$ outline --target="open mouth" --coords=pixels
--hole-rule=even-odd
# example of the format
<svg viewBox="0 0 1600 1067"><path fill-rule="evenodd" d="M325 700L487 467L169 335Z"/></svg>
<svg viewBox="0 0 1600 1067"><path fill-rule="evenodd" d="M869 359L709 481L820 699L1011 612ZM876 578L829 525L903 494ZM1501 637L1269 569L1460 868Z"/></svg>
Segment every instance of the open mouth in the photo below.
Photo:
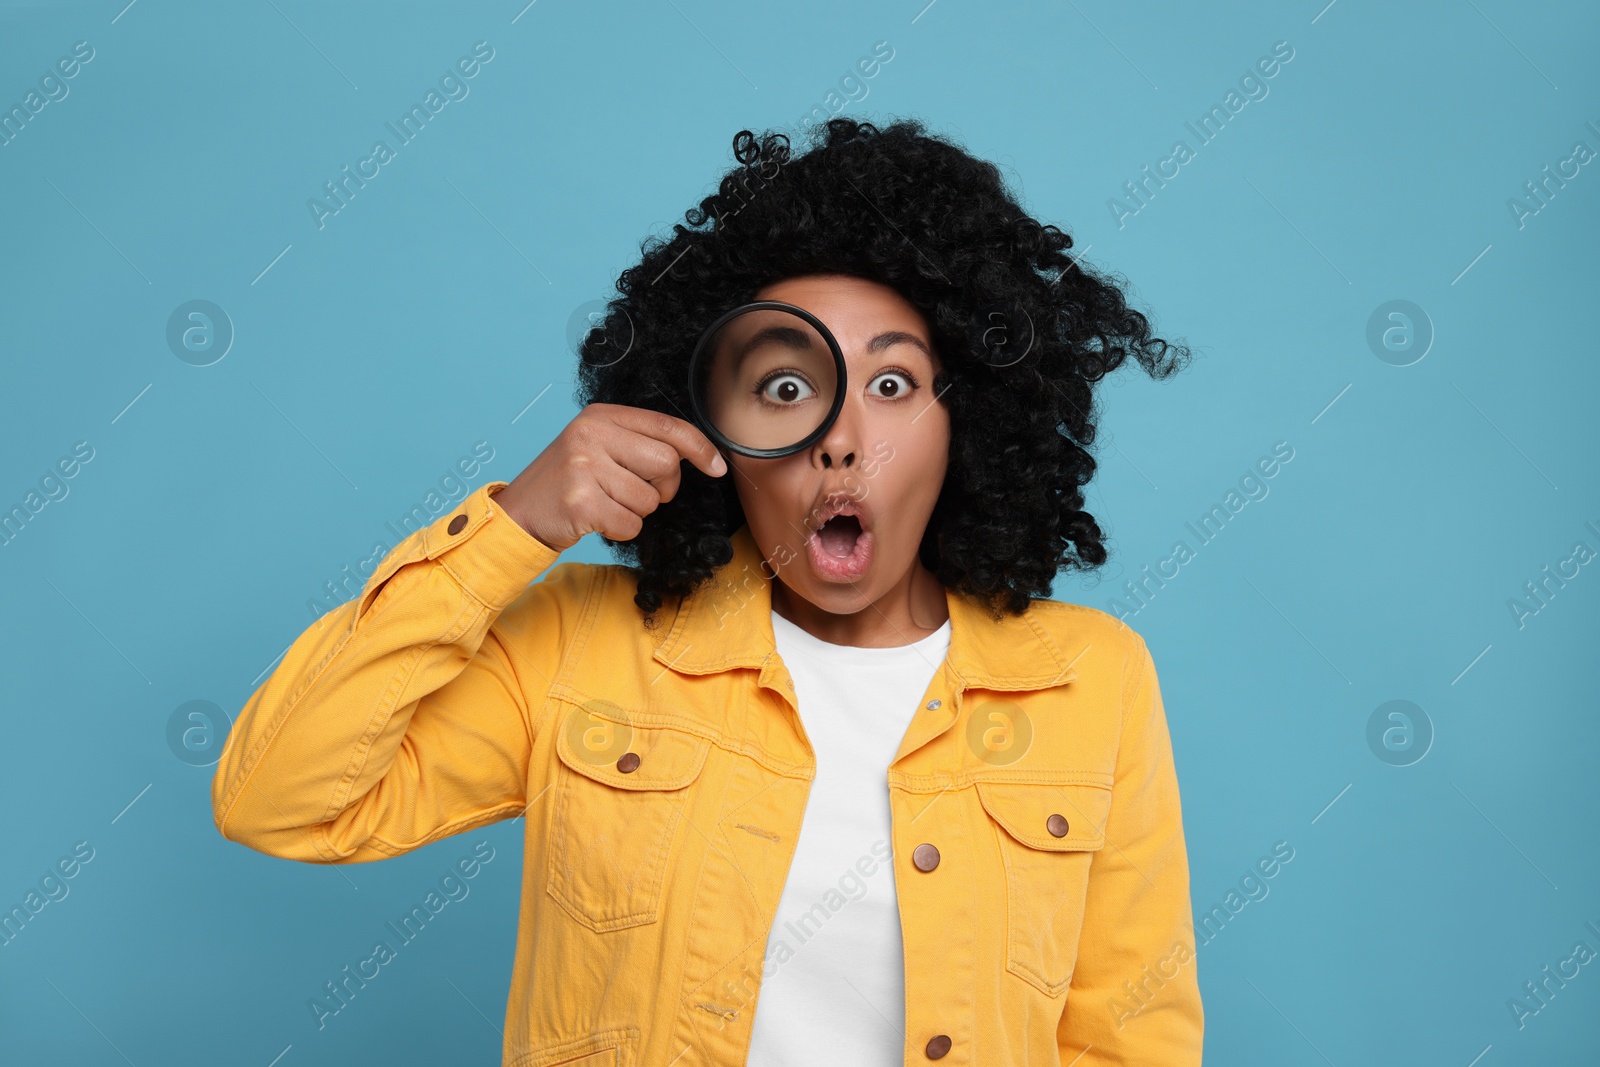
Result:
<svg viewBox="0 0 1600 1067"><path fill-rule="evenodd" d="M846 512L831 516L812 532L806 542L813 570L820 578L830 581L855 581L865 574L871 562L873 545L873 533L864 527L858 515Z"/></svg>
<svg viewBox="0 0 1600 1067"><path fill-rule="evenodd" d="M857 542L863 531L858 517L851 515L840 515L832 517L823 525L816 535L823 549L829 556L840 559L846 559L853 553Z"/></svg>

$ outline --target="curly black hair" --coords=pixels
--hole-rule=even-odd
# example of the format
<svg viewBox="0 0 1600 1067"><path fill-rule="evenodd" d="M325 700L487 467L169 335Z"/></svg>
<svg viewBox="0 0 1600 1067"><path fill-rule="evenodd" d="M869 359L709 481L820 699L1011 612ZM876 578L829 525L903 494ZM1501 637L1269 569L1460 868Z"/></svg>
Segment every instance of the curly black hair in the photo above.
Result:
<svg viewBox="0 0 1600 1067"><path fill-rule="evenodd" d="M1029 216L1004 185L999 169L907 117L882 126L841 117L808 126L809 151L795 156L786 133L741 131L732 139L736 165L668 237L645 238L640 262L622 271L603 318L579 340L578 403L628 404L691 419L687 385L688 360L700 333L716 318L776 281L807 274L844 273L889 285L923 314L942 365L931 386L950 416L951 444L946 478L918 551L920 559L943 585L974 597L994 616L1025 611L1031 599L1048 597L1057 571L1096 569L1108 559L1103 536L1080 491L1096 471L1094 386L1131 354L1152 378L1165 379L1188 362L1190 350L1153 336L1148 318L1126 305L1119 274L1104 278L1070 255L1072 236ZM636 602L650 627L665 597L687 596L733 556L730 535L746 521L732 478L712 479L684 460L679 492L644 519L640 534L627 542L601 538L637 571Z"/></svg>

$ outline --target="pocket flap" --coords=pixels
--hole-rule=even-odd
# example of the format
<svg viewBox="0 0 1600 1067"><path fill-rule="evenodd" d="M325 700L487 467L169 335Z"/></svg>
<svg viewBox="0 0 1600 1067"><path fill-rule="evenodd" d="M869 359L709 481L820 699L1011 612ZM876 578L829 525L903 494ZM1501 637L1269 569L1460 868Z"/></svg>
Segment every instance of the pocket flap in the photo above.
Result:
<svg viewBox="0 0 1600 1067"><path fill-rule="evenodd" d="M573 709L575 713L558 732L555 749L561 761L575 772L596 781L626 790L676 790L694 782L704 765L712 742L707 738L671 727L643 726ZM624 772L623 766L634 767Z"/></svg>
<svg viewBox="0 0 1600 1067"><path fill-rule="evenodd" d="M1088 783L1040 783L1005 781L976 781L975 786L984 809L1011 837L1032 848L1051 851L1099 850L1105 844L1104 827L1111 806L1112 790L1111 786ZM1064 832L1058 837L1051 828L1061 829L1061 820L1065 820Z"/></svg>

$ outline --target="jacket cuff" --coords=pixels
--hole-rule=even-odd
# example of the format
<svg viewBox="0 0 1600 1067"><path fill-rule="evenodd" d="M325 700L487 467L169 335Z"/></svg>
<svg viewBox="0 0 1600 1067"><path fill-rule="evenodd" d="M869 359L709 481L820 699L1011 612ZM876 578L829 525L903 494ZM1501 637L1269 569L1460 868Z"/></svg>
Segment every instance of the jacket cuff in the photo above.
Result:
<svg viewBox="0 0 1600 1067"><path fill-rule="evenodd" d="M510 483L492 480L470 493L459 504L422 531L422 549L426 558L437 561L476 599L494 609L502 609L521 595L525 588L557 559L561 551L544 544L526 531L494 499L492 494Z"/></svg>

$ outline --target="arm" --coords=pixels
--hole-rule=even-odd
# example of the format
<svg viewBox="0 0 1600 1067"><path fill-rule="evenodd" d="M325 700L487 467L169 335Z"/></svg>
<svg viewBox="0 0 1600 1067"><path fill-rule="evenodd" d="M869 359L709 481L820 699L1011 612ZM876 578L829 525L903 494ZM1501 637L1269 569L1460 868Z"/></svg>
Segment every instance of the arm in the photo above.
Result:
<svg viewBox="0 0 1600 1067"><path fill-rule="evenodd" d="M1188 869L1177 780L1166 718L1153 662L1143 638L1129 630L1132 636L1124 678L1125 701L1112 804L1105 827L1106 843L1093 859L1077 962L1057 1032L1062 1062L1081 1067L1118 1064L1160 1064L1164 1067L1187 1067L1202 1062L1203 1013L1198 984Z"/></svg>
<svg viewBox="0 0 1600 1067"><path fill-rule="evenodd" d="M545 581L529 586L560 554L525 531L492 497L506 482L490 482L391 550L358 597L327 613L298 637L268 680L250 697L225 744L211 788L215 822L223 836L266 854L313 863L360 863L402 854L446 836L522 813L534 720L587 587L586 567L559 566ZM519 641L503 640L496 618L514 601ZM460 514L468 520L455 534L448 532Z"/></svg>

